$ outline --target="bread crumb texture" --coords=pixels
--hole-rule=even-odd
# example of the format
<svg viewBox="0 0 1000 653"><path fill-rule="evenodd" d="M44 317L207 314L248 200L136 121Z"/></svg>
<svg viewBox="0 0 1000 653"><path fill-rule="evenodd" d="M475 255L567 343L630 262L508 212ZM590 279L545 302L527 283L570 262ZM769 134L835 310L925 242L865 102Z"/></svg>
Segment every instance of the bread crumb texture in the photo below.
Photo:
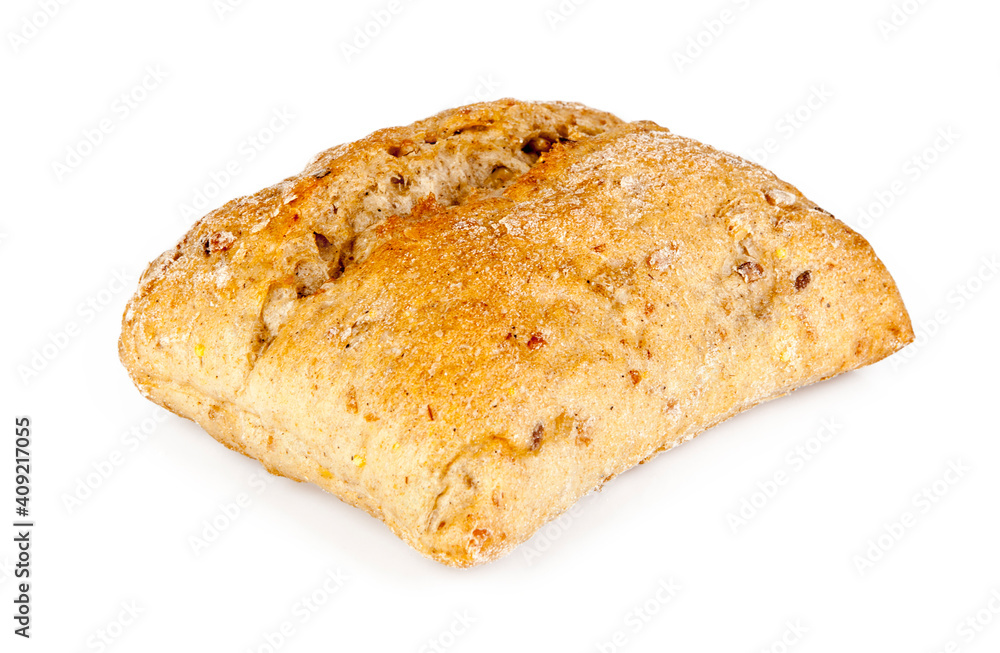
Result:
<svg viewBox="0 0 1000 653"><path fill-rule="evenodd" d="M910 322L893 280L864 239L767 170L648 122L629 122L577 104L501 101L456 108L406 127L390 128L319 154L301 174L211 212L147 268L124 316L119 355L143 395L200 425L221 443L258 460L272 473L311 482L381 519L409 545L439 562L466 567L501 557L584 495L618 474L753 405L819 380L875 362L912 341Z"/></svg>

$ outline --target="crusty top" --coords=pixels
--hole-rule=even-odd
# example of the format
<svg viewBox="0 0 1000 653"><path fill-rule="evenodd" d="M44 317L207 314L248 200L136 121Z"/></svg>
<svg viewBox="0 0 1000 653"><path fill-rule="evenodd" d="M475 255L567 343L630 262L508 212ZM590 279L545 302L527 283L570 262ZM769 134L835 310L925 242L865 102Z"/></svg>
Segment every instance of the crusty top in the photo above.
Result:
<svg viewBox="0 0 1000 653"><path fill-rule="evenodd" d="M452 110L405 128L382 130L361 141L322 153L297 177L221 208L200 221L177 247L151 263L124 318L120 355L139 386L154 400L198 421L219 440L258 459L275 472L316 483L378 516L414 547L442 562L464 566L498 557L605 480L749 406L811 382L876 361L913 339L908 318L894 282L865 240L768 171L648 122L628 123L578 105L504 101Z"/></svg>

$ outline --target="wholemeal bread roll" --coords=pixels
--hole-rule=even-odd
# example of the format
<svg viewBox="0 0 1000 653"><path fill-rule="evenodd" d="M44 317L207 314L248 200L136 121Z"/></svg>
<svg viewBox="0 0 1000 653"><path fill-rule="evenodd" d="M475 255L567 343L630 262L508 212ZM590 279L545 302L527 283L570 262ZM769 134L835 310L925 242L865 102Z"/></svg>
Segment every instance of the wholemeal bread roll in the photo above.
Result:
<svg viewBox="0 0 1000 653"><path fill-rule="evenodd" d="M195 421L226 446L259 460L270 472L313 483L376 516L419 552L448 565L469 566L499 558L586 494L627 469L762 401L883 358L913 340L909 319L892 278L864 239L765 169L647 122L629 123L577 104L503 101L453 109L407 127L387 129L320 154L301 174L212 212L146 270L124 316L119 355L138 387L149 399Z"/></svg>

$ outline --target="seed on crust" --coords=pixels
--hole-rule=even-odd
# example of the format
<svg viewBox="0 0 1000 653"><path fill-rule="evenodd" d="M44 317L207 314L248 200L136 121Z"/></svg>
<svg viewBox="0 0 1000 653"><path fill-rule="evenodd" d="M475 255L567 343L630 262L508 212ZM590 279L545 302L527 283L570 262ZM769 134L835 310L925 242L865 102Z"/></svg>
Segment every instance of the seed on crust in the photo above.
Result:
<svg viewBox="0 0 1000 653"><path fill-rule="evenodd" d="M752 261L747 261L737 266L737 271L747 283L751 283L761 279L764 275L764 269L759 263Z"/></svg>
<svg viewBox="0 0 1000 653"><path fill-rule="evenodd" d="M529 451L537 451L541 444L542 437L544 433L544 424L539 423L532 432L531 437L531 441L529 447Z"/></svg>
<svg viewBox="0 0 1000 653"><path fill-rule="evenodd" d="M546 344L546 341L543 336L540 332L534 332L530 337L526 344L526 345L529 350L534 350Z"/></svg>

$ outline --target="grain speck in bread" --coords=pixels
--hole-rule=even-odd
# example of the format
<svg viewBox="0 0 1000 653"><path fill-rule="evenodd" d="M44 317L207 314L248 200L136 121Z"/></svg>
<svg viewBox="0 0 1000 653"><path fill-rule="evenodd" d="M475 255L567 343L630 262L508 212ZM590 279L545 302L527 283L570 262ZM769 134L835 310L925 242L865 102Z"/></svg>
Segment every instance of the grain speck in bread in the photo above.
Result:
<svg viewBox="0 0 1000 653"><path fill-rule="evenodd" d="M767 170L647 122L628 123L578 104L501 101L453 109L410 126L387 129L319 154L303 173L206 215L181 242L150 264L124 316L119 355L140 390L155 402L196 421L223 444L258 460L274 473L312 482L379 518L418 551L448 565L469 566L502 556L586 493L629 468L754 404L885 357L913 340L909 320L892 278L864 239Z"/></svg>

